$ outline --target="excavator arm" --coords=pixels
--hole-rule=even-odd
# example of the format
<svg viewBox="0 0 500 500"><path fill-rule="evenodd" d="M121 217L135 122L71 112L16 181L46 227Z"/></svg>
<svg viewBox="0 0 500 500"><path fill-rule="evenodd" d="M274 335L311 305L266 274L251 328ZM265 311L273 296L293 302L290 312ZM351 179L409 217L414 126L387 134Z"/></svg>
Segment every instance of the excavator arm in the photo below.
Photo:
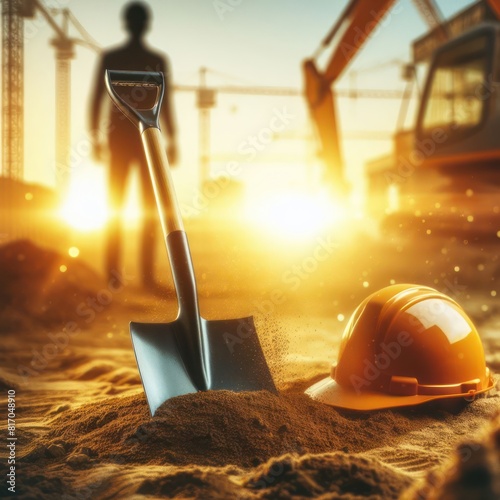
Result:
<svg viewBox="0 0 500 500"><path fill-rule="evenodd" d="M488 0L488 3L494 13L499 21L500 19L500 0Z"/></svg>
<svg viewBox="0 0 500 500"><path fill-rule="evenodd" d="M314 57L303 62L306 101L321 144L321 155L326 168L325 182L333 187L334 191L345 194L348 189L340 148L336 104L332 87L381 21L397 0L350 0L340 17L326 37L322 41ZM437 30L444 43L448 37L448 33L441 14L434 0L413 0L420 15L430 28ZM329 46L333 46L333 52L324 70L320 72L314 60ZM480 0L486 2L499 20L500 18L500 0Z"/></svg>
<svg viewBox="0 0 500 500"><path fill-rule="evenodd" d="M321 143L321 156L326 167L325 182L341 194L345 194L349 188L345 178L343 165L340 149L336 110L336 104L332 90L332 86L337 80L391 7L397 0L351 0L332 29L324 39L314 57L305 61L303 67L305 82L305 94L311 117L315 125ZM332 43L334 46L333 53L324 71L320 72L316 65L315 58Z"/></svg>

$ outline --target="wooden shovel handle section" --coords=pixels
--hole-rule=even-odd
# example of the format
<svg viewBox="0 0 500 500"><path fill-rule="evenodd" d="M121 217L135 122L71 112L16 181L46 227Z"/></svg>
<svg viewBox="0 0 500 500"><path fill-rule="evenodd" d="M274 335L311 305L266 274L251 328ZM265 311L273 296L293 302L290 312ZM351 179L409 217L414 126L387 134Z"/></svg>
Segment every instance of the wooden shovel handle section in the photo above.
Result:
<svg viewBox="0 0 500 500"><path fill-rule="evenodd" d="M142 133L142 139L146 154L148 166L156 199L163 232L165 238L173 231L184 230L180 209L176 197L169 165L160 130L154 127L150 127L145 129Z"/></svg>

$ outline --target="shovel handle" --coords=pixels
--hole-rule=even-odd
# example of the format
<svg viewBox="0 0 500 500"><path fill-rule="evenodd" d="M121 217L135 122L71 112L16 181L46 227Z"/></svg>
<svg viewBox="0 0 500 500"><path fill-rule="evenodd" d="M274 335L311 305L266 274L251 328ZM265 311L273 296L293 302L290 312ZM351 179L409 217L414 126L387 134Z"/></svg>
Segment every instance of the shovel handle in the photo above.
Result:
<svg viewBox="0 0 500 500"><path fill-rule="evenodd" d="M183 223L180 209L178 204L173 186L173 182L160 130L155 127L145 128L141 135L146 154L148 165L157 203L158 210L163 232L165 239L171 233L178 230L184 231Z"/></svg>
<svg viewBox="0 0 500 500"><path fill-rule="evenodd" d="M176 197L167 157L159 127L159 115L164 93L164 77L162 72L151 72L106 70L105 81L109 94L116 105L140 131L154 190L165 240L172 231L184 230L181 214ZM154 103L146 109L141 108L141 104L145 99L144 90L156 90ZM126 100L117 89L124 87L129 89Z"/></svg>
<svg viewBox="0 0 500 500"><path fill-rule="evenodd" d="M135 126L139 129L141 133L147 128L154 127L159 128L159 116L164 93L164 74L159 72L122 71L120 70L106 70L105 75L105 84L109 94L114 103ZM155 103L147 108L141 108L141 104L145 99L144 91L156 89ZM125 87L130 90L125 101L124 97L116 89Z"/></svg>

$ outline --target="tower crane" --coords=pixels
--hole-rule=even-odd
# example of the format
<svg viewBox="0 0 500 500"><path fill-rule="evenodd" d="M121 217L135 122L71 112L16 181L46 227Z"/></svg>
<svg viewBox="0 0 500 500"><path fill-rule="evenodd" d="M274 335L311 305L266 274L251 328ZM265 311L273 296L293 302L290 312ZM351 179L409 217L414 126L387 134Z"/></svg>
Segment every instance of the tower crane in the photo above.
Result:
<svg viewBox="0 0 500 500"><path fill-rule="evenodd" d="M24 120L23 102L24 98L24 55L23 34L24 18L33 18L39 12L55 33L55 37L50 41L56 51L56 167L58 174L66 172L69 167L70 133L70 117L71 61L74 57L74 46L79 44L98 52L99 46L78 21L69 9L48 9L38 0L2 0L2 98L3 102L2 119L2 169L5 176L22 180L24 164L23 158L24 140L23 134ZM69 35L70 24L77 30L80 38L74 38ZM62 15L62 21L59 25L53 16Z"/></svg>
<svg viewBox="0 0 500 500"><path fill-rule="evenodd" d="M23 68L24 62L24 49L23 18L34 16L34 5L23 0L2 0L2 166L4 175L13 178L21 178L23 174L24 152L24 143L23 139L24 119L23 109L24 93Z"/></svg>
<svg viewBox="0 0 500 500"><path fill-rule="evenodd" d="M186 85L178 84L173 87L173 91L194 92L197 97L196 105L199 111L199 177L201 186L210 179L210 110L216 106L218 94L250 95L263 96L301 97L305 94L301 89L290 87L264 86L234 85L228 85L208 86L207 81L207 74L215 71L202 67L199 71L199 85ZM354 90L338 89L334 91L335 97L347 98L394 99L400 99L403 94L397 90L371 89L362 89Z"/></svg>

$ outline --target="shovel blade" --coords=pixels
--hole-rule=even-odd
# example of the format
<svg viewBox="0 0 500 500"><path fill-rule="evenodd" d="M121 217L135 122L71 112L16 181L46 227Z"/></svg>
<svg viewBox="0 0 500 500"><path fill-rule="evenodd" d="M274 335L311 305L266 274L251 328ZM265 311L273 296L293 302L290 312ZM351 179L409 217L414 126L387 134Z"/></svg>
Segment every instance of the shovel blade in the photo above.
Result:
<svg viewBox="0 0 500 500"><path fill-rule="evenodd" d="M213 390L249 391L262 390L277 391L259 342L252 317L238 319L222 320L206 320L201 317L201 325L206 341L206 362L207 386ZM152 416L162 403L173 397L196 392L202 388L196 386L190 374L194 364L200 361L190 359L180 351L178 340L183 334L181 321L177 320L170 323L131 323L130 328L137 363Z"/></svg>

